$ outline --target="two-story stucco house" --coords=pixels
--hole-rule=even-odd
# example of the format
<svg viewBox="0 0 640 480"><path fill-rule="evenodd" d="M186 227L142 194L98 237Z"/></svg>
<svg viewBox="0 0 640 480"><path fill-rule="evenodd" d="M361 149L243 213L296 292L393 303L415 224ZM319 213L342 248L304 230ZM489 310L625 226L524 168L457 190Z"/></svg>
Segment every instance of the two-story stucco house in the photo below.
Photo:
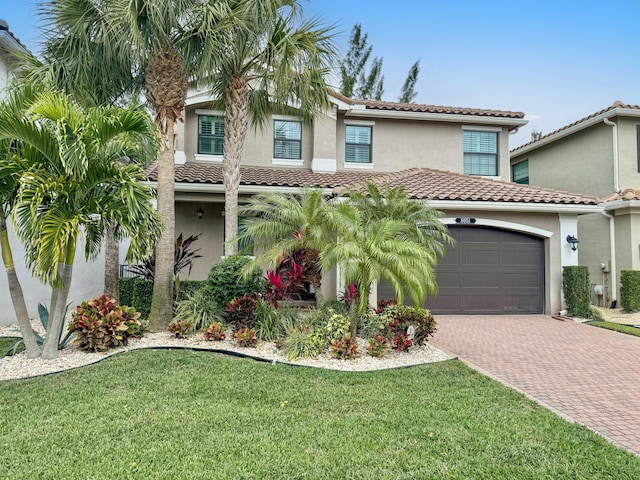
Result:
<svg viewBox="0 0 640 480"><path fill-rule="evenodd" d="M640 106L623 104L617 101L611 106L515 149L511 153L512 179L517 182L592 195L601 198L601 212L579 216L577 235L579 264L588 266L593 290L593 302L608 306L619 297L620 270L640 270Z"/></svg>
<svg viewBox="0 0 640 480"><path fill-rule="evenodd" d="M240 202L257 192L273 190L295 192L307 185L323 188L329 196L342 187L374 179L382 183L405 186L413 199L429 201L432 206L442 211L456 241L438 268L439 295L428 299L427 306L437 313L557 313L561 308L561 266L577 263L577 256L563 238L576 233L578 215L598 211L597 202L593 197L510 183L509 133L526 123L523 113L516 112L357 100L332 93L331 108L309 125L303 123L294 115L274 115L263 130L250 134L242 153ZM224 127L223 112L213 110L207 93L194 93L188 97L184 123L176 129L176 231L186 234L203 233L200 242L202 257L194 267L191 278L204 278L210 267L223 255L223 197L222 170ZM323 286L325 296L336 295L339 280L324 278ZM390 294L381 284L377 295L388 299ZM157 180L156 171L150 170L151 184Z"/></svg>

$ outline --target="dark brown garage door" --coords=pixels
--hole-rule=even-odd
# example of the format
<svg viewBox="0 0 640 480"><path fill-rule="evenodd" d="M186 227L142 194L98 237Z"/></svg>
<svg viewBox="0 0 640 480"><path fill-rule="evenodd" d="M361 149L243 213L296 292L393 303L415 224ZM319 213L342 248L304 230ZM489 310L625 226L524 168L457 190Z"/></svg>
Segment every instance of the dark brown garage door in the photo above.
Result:
<svg viewBox="0 0 640 480"><path fill-rule="evenodd" d="M445 257L441 259L437 269L439 292L437 296L428 298L426 305L433 313L446 314L491 314L542 313L544 308L544 244L543 239L526 234L480 226L450 226L450 232L457 242L448 248ZM378 298L389 298L393 296L388 285L382 284L378 290Z"/></svg>

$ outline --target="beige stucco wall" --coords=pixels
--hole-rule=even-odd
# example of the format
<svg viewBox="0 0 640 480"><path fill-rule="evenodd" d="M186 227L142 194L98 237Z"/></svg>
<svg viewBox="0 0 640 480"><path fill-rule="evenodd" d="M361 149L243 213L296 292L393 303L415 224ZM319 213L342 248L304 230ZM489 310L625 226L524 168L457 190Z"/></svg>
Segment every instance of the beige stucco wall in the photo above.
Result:
<svg viewBox="0 0 640 480"><path fill-rule="evenodd" d="M577 235L580 242L578 248L579 265L587 266L589 270L590 282L593 285L600 284L605 287L605 293L602 299L602 306L609 306L611 301L618 298L618 292L611 292L612 285L610 268L611 264L611 258L609 224L609 219L600 213L580 215L578 222L578 230ZM598 305L599 299L594 293L592 288L591 295L591 300L594 305ZM605 269L601 268L599 264L605 264Z"/></svg>
<svg viewBox="0 0 640 480"><path fill-rule="evenodd" d="M247 166L269 167L273 166L273 136L274 118L281 119L300 120L296 117L292 116L275 115L266 120L262 128L255 128L250 125L242 152L241 164ZM185 116L185 138L184 145L187 162L196 161L195 156L197 149L198 115L195 110L210 110L210 115L222 115L222 112L209 109L207 105L189 106ZM303 165L287 166L291 168L311 168L311 161L313 157L314 139L314 126L303 123L302 134L302 155Z"/></svg>
<svg viewBox="0 0 640 480"><path fill-rule="evenodd" d="M573 192L597 196L604 196L613 192L612 136L611 127L604 124L599 124L546 146L541 147L532 152L514 156L510 159L512 164L529 159L529 184Z"/></svg>
<svg viewBox="0 0 640 480"><path fill-rule="evenodd" d="M618 149L620 174L619 176L620 188L623 190L627 188L640 189L640 175L638 165L638 150L640 147L637 142L637 134L636 127L640 123L640 119L618 117L615 120L618 125Z"/></svg>

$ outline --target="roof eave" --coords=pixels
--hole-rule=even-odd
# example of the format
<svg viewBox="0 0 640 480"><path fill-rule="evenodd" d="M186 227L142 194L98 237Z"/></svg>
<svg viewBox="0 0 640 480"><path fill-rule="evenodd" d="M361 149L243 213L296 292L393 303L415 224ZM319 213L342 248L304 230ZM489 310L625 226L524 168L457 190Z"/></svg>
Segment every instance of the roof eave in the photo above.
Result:
<svg viewBox="0 0 640 480"><path fill-rule="evenodd" d="M0 46L6 51L14 53L21 52L28 52L28 50L10 34L7 30L0 30Z"/></svg>
<svg viewBox="0 0 640 480"><path fill-rule="evenodd" d="M602 211L602 207L598 205L572 204L556 203L510 202L471 201L453 200L428 200L429 205L439 210L470 210L479 211L483 210L496 211L514 211L536 213L567 213L578 214L599 213Z"/></svg>
<svg viewBox="0 0 640 480"><path fill-rule="evenodd" d="M468 115L459 114L441 113L402 111L375 109L359 109L350 109L345 112L345 118L351 118L355 117L382 118L409 120L445 122L467 124L471 123L476 124L486 124L507 126L510 130L521 127L527 124L529 121L522 118L511 118L468 114Z"/></svg>
<svg viewBox="0 0 640 480"><path fill-rule="evenodd" d="M606 119L610 119L617 116L625 116L640 117L640 110L624 108L615 108L605 112L576 124L572 126L549 135L533 143L521 146L514 149L510 152L512 158L516 156L524 155L541 147L554 142L602 122Z"/></svg>

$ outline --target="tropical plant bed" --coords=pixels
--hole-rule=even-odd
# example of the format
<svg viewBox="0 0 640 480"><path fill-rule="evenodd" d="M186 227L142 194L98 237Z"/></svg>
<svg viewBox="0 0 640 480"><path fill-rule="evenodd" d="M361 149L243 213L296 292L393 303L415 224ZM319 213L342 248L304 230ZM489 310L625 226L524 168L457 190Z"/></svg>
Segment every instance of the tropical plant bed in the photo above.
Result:
<svg viewBox="0 0 640 480"><path fill-rule="evenodd" d="M593 326L623 333L635 336L640 336L640 328L633 325L629 325L612 322L604 321L591 321L585 322L589 325Z"/></svg>
<svg viewBox="0 0 640 480"><path fill-rule="evenodd" d="M105 353L84 352L70 344L59 352L59 357L53 360L27 359L25 353L0 359L0 380L23 378L52 373L96 363L114 354L142 348L178 348L227 352L236 355L249 357L273 363L284 363L337 370L354 371L361 371L397 368L446 360L453 357L428 344L412 348L405 352L390 352L382 358L375 358L366 354L367 340L357 339L362 353L354 359L348 360L336 359L325 353L315 358L288 360L275 346L273 342L259 341L256 347L240 347L231 337L221 341L206 341L201 333L190 334L185 338L176 338L166 331L160 333L147 333L141 338L131 339L128 345L112 349Z"/></svg>
<svg viewBox="0 0 640 480"><path fill-rule="evenodd" d="M2 478L75 479L97 478L246 479L306 478L311 479L566 479L638 479L640 458L614 446L585 427L569 423L524 396L476 372L456 360L403 369L358 373L274 365L205 352L144 350L118 355L96 365L47 377L0 383L0 443L3 447L0 463Z"/></svg>

